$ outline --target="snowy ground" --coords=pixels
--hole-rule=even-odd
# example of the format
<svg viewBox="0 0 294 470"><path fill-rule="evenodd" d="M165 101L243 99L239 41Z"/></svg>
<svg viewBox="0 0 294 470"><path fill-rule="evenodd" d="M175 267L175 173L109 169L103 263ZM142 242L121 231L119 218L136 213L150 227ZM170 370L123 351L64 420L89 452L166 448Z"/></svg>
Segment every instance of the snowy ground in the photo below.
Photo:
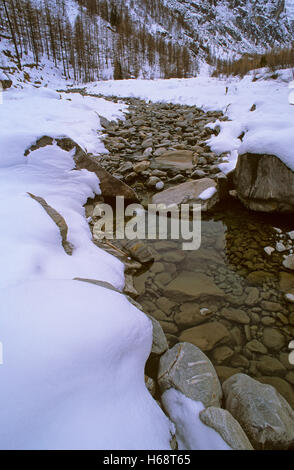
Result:
<svg viewBox="0 0 294 470"><path fill-rule="evenodd" d="M74 171L73 155L54 145L37 150L24 157L25 150L43 135L71 137L90 153L105 151L97 132L100 128L98 113L110 119L123 117L124 105L111 103L102 99L84 98L77 94L60 94L46 88L38 89L28 85L21 89L15 88L4 92L3 103L0 107L0 207L1 228L0 249L0 339L3 349L3 363L0 367L0 448L7 449L141 449L169 449L170 423L147 390L144 383L144 364L150 352L152 340L152 327L149 319L117 292L90 284L73 280L74 277L97 279L110 282L120 290L124 284L123 265L116 259L93 245L83 206L87 199L100 192L99 183L95 175L86 171ZM43 198L63 216L68 225L68 240L74 247L72 256L67 255L62 247L59 229L39 204L28 196L28 192Z"/></svg>
<svg viewBox="0 0 294 470"><path fill-rule="evenodd" d="M234 168L238 153L250 152L260 154L273 154L277 156L294 170L294 106L290 104L290 95L289 84L293 79L292 70L279 72L279 78L275 80L271 79L252 81L252 74L241 80L236 78L224 80L203 76L193 79L178 79L147 81L143 80L133 80L97 82L86 87L89 91L106 95L112 95L136 97L155 102L168 102L186 105L195 105L206 110L221 110L229 117L229 121L215 123L221 127L220 135L211 137L209 143L213 151L219 154L228 151L230 163L221 165L221 169L226 172ZM245 132L243 142L238 138ZM252 105L256 105L256 111L251 111Z"/></svg>

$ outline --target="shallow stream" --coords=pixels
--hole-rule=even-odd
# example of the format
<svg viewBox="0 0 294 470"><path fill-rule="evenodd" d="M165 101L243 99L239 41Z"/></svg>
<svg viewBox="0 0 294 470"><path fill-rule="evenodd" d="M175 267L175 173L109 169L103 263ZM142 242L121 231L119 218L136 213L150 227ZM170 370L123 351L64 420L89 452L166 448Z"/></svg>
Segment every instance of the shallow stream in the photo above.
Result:
<svg viewBox="0 0 294 470"><path fill-rule="evenodd" d="M275 247L278 241L288 242L287 232L293 230L294 222L288 217L281 217L256 214L247 210L238 202L232 199L225 205L219 206L216 210L201 220L202 240L200 249L195 251L182 251L182 240L147 240L155 258L154 263L145 271L138 274L135 278L135 286L139 294L138 301L143 307L145 312L159 320L168 338L171 345L179 341L189 341L200 347L209 357L215 366L222 381L237 371L242 371L265 382L275 385L288 399L294 407L294 366L290 366L288 344L294 337L294 305L287 302L281 289L281 276L285 275L282 265L282 254L276 251L269 256L263 249L268 246ZM292 274L285 274L291 278Z"/></svg>

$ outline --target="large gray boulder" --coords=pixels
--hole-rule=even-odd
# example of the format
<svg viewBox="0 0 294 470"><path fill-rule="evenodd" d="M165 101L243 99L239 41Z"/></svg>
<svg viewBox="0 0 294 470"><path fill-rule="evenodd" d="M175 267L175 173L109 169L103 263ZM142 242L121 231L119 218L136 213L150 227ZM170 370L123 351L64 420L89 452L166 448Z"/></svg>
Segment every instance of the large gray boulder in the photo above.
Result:
<svg viewBox="0 0 294 470"><path fill-rule="evenodd" d="M247 153L239 156L236 168L234 174L234 182L239 199L250 209L257 211L272 212L294 212L294 172L289 169L280 159L273 155L260 155Z"/></svg>
<svg viewBox="0 0 294 470"><path fill-rule="evenodd" d="M228 411L220 408L214 407L209 407L200 412L199 416L202 422L206 425L212 428L219 433L223 440L234 450L254 450L248 438L238 422L234 418Z"/></svg>
<svg viewBox="0 0 294 470"><path fill-rule="evenodd" d="M215 370L212 364L205 354L197 347L189 343L178 343L171 349L166 352L160 359L158 377L158 381L161 393L163 393L170 388L174 388L193 400L202 402L205 407L210 406L220 406L220 402L222 397L222 391L220 383Z"/></svg>
<svg viewBox="0 0 294 470"><path fill-rule="evenodd" d="M294 412L285 399L278 393L274 387L266 384L262 384L255 380L244 374L235 374L223 383L223 389L225 397L225 407L240 424L251 442L254 448L260 450L285 450L294 445Z"/></svg>

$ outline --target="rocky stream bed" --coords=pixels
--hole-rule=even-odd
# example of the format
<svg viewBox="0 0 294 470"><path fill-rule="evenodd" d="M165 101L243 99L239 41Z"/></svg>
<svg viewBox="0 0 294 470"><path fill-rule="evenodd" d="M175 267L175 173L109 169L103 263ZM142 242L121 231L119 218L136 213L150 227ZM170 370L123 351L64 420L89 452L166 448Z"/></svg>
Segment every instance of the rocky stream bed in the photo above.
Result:
<svg viewBox="0 0 294 470"><path fill-rule="evenodd" d="M86 210L95 243L122 259L126 266L126 281L125 292L136 301L144 312L160 323L168 342L159 338L159 349L149 357L146 368L146 380L152 394L159 400L162 392L167 387L160 379L166 354L170 354L174 362L179 347L188 348L187 343L197 346L211 361L221 383L246 374L262 384L272 384L294 409L294 366L289 363L289 343L294 337L294 304L291 297L294 292L294 274L285 265L284 255L292 255L294 247L293 217L286 215L273 215L254 212L245 208L237 198L231 178L221 173L218 166L226 156L213 154L206 142L210 135L219 131L206 126L210 123L226 119L221 112L205 112L195 107L145 102L131 97L122 101L130 106L125 121L111 122L101 119L105 132L103 139L109 155L95 155L95 161L118 180L125 183L134 190L135 197L145 208L149 202L161 202L170 197L174 187L186 194L186 183L195 185L196 197L208 187L217 187L217 195L210 204L202 200L202 242L199 250L183 252L180 240L99 240L95 230L95 207L102 199L87 201ZM255 448L285 448L294 441L294 428L283 444L268 439L264 445L249 430L247 434ZM214 400L209 399L206 406L219 406L222 398L214 396ZM269 388L255 389L256 395L264 393L265 399ZM181 384L173 380L173 386L181 391ZM293 426L293 417L288 412L289 426ZM272 402L265 405L275 409L274 400L267 398ZM223 390L228 404L230 392L225 393L226 384ZM240 415L238 421L246 427L245 420ZM119 101L117 97L107 97L113 101Z"/></svg>

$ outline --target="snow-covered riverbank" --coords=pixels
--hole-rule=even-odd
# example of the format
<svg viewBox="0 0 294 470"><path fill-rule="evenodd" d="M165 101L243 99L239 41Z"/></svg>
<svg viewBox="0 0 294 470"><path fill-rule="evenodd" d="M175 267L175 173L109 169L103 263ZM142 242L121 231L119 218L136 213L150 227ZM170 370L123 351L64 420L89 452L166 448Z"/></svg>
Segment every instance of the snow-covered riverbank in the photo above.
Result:
<svg viewBox="0 0 294 470"><path fill-rule="evenodd" d="M147 448L156 449L169 448L170 423L146 389L144 381L144 364L150 352L152 340L152 326L150 320L129 302L126 297L112 290L72 280L76 277L107 281L120 290L124 285L124 268L122 263L93 244L83 207L88 198L100 193L98 178L87 170L73 171L75 165L72 153L65 152L56 145L38 149L24 156L24 151L44 135L54 137L67 136L72 138L90 153L106 151L96 131L101 129L97 113L109 119L122 118L126 106L77 94L61 95L52 90L27 86L23 90L12 89L5 92L0 110L0 211L1 215L0 272L0 340L3 346L3 363L0 367L0 398L2 405L0 413L0 446L4 449L106 448L129 449ZM68 226L68 241L74 248L71 256L64 251L58 227L39 204L29 196L28 192L42 198L63 216Z"/></svg>

